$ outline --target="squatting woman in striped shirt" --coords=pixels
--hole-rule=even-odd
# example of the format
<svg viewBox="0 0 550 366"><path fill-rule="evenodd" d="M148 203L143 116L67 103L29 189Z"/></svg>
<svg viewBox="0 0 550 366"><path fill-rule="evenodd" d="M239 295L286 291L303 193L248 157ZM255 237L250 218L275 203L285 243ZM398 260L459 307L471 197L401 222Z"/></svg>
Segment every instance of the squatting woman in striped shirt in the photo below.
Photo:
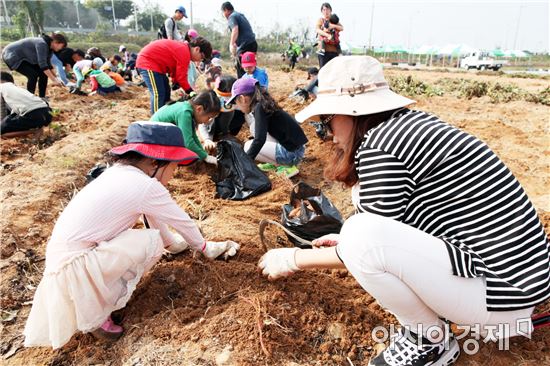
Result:
<svg viewBox="0 0 550 366"><path fill-rule="evenodd" d="M549 243L535 210L518 181L498 157L483 142L427 113L405 108L415 102L391 92L384 78L380 64L371 57L337 57L319 72L319 92L317 100L296 116L299 121L317 115L332 132L337 151L325 171L325 175L350 187L357 214L347 220L339 235L331 235L315 240L314 245L331 247L318 250L278 249L267 252L258 263L264 274L274 279L308 268L347 268L357 281L384 307L395 315L403 327L387 349L371 361L370 365L451 365L459 355L459 347L452 335L437 331L445 328L442 318L467 327L479 324L482 337L488 329L507 329L496 334L497 339L531 333L530 317L535 306L550 297Z"/></svg>

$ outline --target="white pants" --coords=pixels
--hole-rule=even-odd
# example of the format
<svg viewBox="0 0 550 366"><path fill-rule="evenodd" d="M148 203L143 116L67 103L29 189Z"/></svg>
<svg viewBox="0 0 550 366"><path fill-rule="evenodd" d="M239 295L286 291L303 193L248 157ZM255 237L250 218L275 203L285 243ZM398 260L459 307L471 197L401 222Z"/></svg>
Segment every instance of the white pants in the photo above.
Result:
<svg viewBox="0 0 550 366"><path fill-rule="evenodd" d="M531 333L532 327L530 320L534 307L520 310L500 312L487 311L486 302L486 286L484 277L468 278L454 276L445 244L439 239L403 223L374 214L362 213L353 216L346 221L342 229L338 249L341 258L349 271L364 289L370 294L385 308L394 314L402 325L416 332L422 327L422 332L426 337L426 330L433 326L442 326L441 316L459 325L480 327L479 334L484 335L490 326L509 330L507 337ZM516 326L519 319L530 319L520 322L520 328Z"/></svg>
<svg viewBox="0 0 550 366"><path fill-rule="evenodd" d="M255 160L263 163L269 163L276 164L276 151L277 141L272 137L268 134L267 138L263 146L260 151L256 156ZM249 150L253 140L249 140L245 142L244 149L245 153Z"/></svg>

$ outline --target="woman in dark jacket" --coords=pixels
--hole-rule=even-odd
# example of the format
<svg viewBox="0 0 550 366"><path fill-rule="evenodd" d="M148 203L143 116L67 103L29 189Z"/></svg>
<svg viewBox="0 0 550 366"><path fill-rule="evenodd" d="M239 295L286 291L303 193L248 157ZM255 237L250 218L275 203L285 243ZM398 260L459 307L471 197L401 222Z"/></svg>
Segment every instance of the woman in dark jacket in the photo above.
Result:
<svg viewBox="0 0 550 366"><path fill-rule="evenodd" d="M11 43L5 47L2 53L2 57L4 61L11 70L15 70L27 77L27 90L32 93L35 93L37 81L39 89L39 97L45 97L48 78L56 85L63 85L56 77L51 64L52 53L57 52L67 46L67 40L62 34L54 33L50 36L44 34L40 37L31 37L22 39Z"/></svg>

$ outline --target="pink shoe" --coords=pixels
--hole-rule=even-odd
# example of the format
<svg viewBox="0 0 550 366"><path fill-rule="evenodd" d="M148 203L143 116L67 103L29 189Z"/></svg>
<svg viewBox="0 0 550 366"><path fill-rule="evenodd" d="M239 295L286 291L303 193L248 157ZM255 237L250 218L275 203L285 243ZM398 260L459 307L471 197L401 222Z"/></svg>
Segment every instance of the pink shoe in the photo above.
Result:
<svg viewBox="0 0 550 366"><path fill-rule="evenodd" d="M99 339L110 340L115 340L119 339L122 335L124 330L121 326L115 324L112 319L110 315L107 320L97 329L92 332L95 337Z"/></svg>

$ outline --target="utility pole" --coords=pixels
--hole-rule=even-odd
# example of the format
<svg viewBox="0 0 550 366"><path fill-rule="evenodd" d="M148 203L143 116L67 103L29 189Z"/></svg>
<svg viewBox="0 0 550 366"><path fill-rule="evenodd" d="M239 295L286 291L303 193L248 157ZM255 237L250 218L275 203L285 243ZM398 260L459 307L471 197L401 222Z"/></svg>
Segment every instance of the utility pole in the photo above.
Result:
<svg viewBox="0 0 550 366"><path fill-rule="evenodd" d="M138 16L137 5L134 1L133 6L134 4L134 11L135 27L135 31L138 32Z"/></svg>
<svg viewBox="0 0 550 366"><path fill-rule="evenodd" d="M190 28L193 28L193 2L194 1L190 0Z"/></svg>
<svg viewBox="0 0 550 366"><path fill-rule="evenodd" d="M4 17L9 26L10 24L11 26L11 19L10 19L6 4L5 0L2 0L2 2L4 10Z"/></svg>
<svg viewBox="0 0 550 366"><path fill-rule="evenodd" d="M116 23L116 18L115 9L114 0L111 0L112 6L113 22L114 29L116 32L117 28Z"/></svg>
<svg viewBox="0 0 550 366"><path fill-rule="evenodd" d="M371 50L372 44L373 23L374 18L374 14L375 0L372 0L371 14L370 29L369 35L368 50Z"/></svg>
<svg viewBox="0 0 550 366"><path fill-rule="evenodd" d="M79 7L79 0L74 0L75 8L76 6L77 23L79 29L83 27L82 26L80 22Z"/></svg>
<svg viewBox="0 0 550 366"><path fill-rule="evenodd" d="M520 5L517 21L515 33L513 46L513 50L516 50L517 48L517 40L519 31L521 16L523 6L523 2L521 2Z"/></svg>

